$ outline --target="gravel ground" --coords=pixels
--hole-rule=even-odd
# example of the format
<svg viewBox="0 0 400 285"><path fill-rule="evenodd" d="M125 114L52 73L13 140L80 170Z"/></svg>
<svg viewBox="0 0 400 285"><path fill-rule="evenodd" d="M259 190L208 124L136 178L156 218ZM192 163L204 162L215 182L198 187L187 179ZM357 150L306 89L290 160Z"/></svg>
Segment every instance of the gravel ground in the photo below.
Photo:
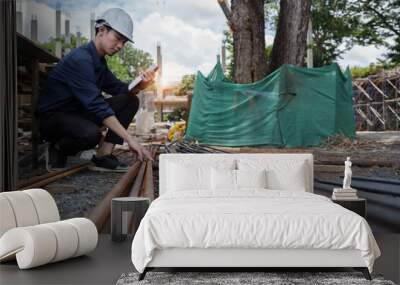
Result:
<svg viewBox="0 0 400 285"><path fill-rule="evenodd" d="M86 170L60 180L48 185L56 188L60 184L65 185L69 185L76 189L71 193L62 193L52 194L56 202L60 213L61 219L67 219L77 217L82 217L86 215L90 209L92 209L115 185L123 174L119 173L105 172L98 172Z"/></svg>
<svg viewBox="0 0 400 285"><path fill-rule="evenodd" d="M73 192L67 191L64 193L56 193L52 194L57 204L60 214L61 219L67 219L77 217L82 217L87 216L90 211L117 183L123 175L123 173L113 172L104 172L85 170L64 178L63 178L52 183L47 186L57 189L57 186L68 186L74 190ZM135 156L129 151L118 156L119 160L131 166L135 160Z"/></svg>

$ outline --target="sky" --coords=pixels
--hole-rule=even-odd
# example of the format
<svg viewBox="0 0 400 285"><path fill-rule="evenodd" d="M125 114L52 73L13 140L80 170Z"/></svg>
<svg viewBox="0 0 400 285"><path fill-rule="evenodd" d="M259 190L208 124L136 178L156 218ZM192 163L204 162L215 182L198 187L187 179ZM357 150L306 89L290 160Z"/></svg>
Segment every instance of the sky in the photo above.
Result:
<svg viewBox="0 0 400 285"><path fill-rule="evenodd" d="M157 41L161 44L163 60L163 78L165 82L179 81L183 75L195 73L199 70L207 74L215 64L217 55L220 54L223 31L227 29L225 17L216 0L106 0L17 0L17 9L22 10L24 21L24 34L30 36L30 21L32 14L36 14L38 19L39 41L45 41L51 36L55 36L55 15L54 10L59 4L62 11L62 31L64 31L64 20L67 16L71 22L71 32L74 33L79 30L85 36L89 38L90 32L90 17L93 12L96 18L109 8L117 7L122 8L134 19L134 35L135 47L150 53L156 62L156 51ZM342 59L337 60L344 69L347 65L354 66L366 66L372 62L376 62L376 57L381 57L385 50L370 46L366 47L356 46L344 55ZM272 44L274 31L266 31L266 44Z"/></svg>

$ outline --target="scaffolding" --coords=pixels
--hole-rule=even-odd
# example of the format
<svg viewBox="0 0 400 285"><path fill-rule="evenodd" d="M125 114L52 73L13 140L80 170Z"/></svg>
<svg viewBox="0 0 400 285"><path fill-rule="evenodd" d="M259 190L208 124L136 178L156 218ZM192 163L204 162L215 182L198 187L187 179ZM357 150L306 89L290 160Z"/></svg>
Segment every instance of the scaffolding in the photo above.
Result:
<svg viewBox="0 0 400 285"><path fill-rule="evenodd" d="M356 120L356 127L357 131L375 131L400 130L400 68L390 74L386 74L360 79L353 80L353 96Z"/></svg>

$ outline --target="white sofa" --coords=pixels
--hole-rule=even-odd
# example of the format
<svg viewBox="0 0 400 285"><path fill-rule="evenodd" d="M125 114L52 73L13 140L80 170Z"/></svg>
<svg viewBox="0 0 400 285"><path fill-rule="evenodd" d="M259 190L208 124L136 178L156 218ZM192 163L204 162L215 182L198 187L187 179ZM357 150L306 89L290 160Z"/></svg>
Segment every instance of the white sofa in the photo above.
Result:
<svg viewBox="0 0 400 285"><path fill-rule="evenodd" d="M46 191L42 189L30 189L30 190L7 192L0 193L0 262L16 259L20 269L27 269L62 260L83 255L95 249L98 239L98 235L96 227L90 220L83 218L77 218L61 221L56 203L50 194Z"/></svg>
<svg viewBox="0 0 400 285"><path fill-rule="evenodd" d="M141 274L140 279L144 278L147 270L163 267L235 267L239 268L254 267L352 267L361 269L366 277L370 278L368 267L372 270L372 262L380 253L375 241L365 220L359 216L333 203L328 198L313 194L313 154L166 154L160 156L159 172L160 176L160 197L154 201L141 223L132 244L132 262ZM230 223L234 225L236 216L228 221L226 213L233 213L240 208L243 214L251 213L251 203L258 206L255 210L264 215L265 219L247 228L249 234L240 232L229 232L229 227L216 231L209 230L216 227L215 221L222 219L221 227ZM261 195L254 198L243 197L243 203L238 199L229 195L242 195L241 189L227 192L213 190L217 183L221 188L238 187L262 187ZM355 248L345 242L350 240L347 231L354 236L362 236L366 246L365 253L360 250L361 242ZM286 235L290 235L290 243L298 245L285 247L280 245L264 246L272 237L285 240ZM298 217L308 226L308 238L305 245L296 242L303 240L304 234L293 221ZM267 185L259 186L256 175L261 169L266 170ZM232 170L239 170L250 175L239 178L239 172L236 172L236 185L232 184L228 177ZM270 209L279 228L263 228L262 222L271 220ZM313 237L313 226L328 230L321 235ZM350 232L347 222L359 225L362 230ZM237 241L236 237L241 238L243 245L231 247L224 245ZM286 220L287 224L280 221L281 215L285 215L285 211L293 213ZM336 231L335 219L343 219ZM214 175L215 169L225 169L226 180L223 171ZM332 246L324 241L327 236L332 240ZM245 222L241 224L242 231L247 226ZM252 247L252 241L257 241L258 245ZM214 240L223 241L215 246ZM319 244L312 243L319 238ZM232 201L227 206L224 201ZM252 219L248 219L249 224L253 223ZM369 254L369 261L364 257ZM202 237L207 239L203 244ZM212 170L206 170L211 166Z"/></svg>

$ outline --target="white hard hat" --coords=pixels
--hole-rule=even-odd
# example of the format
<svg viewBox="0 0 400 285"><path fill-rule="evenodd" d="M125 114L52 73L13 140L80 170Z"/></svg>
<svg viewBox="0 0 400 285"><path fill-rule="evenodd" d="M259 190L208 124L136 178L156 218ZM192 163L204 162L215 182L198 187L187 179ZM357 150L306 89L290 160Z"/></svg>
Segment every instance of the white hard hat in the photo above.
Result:
<svg viewBox="0 0 400 285"><path fill-rule="evenodd" d="M104 25L108 26L119 33L125 37L133 43L132 35L133 31L133 22L131 18L128 13L126 13L123 9L117 8L112 8L105 11L100 17L96 19L96 28Z"/></svg>

